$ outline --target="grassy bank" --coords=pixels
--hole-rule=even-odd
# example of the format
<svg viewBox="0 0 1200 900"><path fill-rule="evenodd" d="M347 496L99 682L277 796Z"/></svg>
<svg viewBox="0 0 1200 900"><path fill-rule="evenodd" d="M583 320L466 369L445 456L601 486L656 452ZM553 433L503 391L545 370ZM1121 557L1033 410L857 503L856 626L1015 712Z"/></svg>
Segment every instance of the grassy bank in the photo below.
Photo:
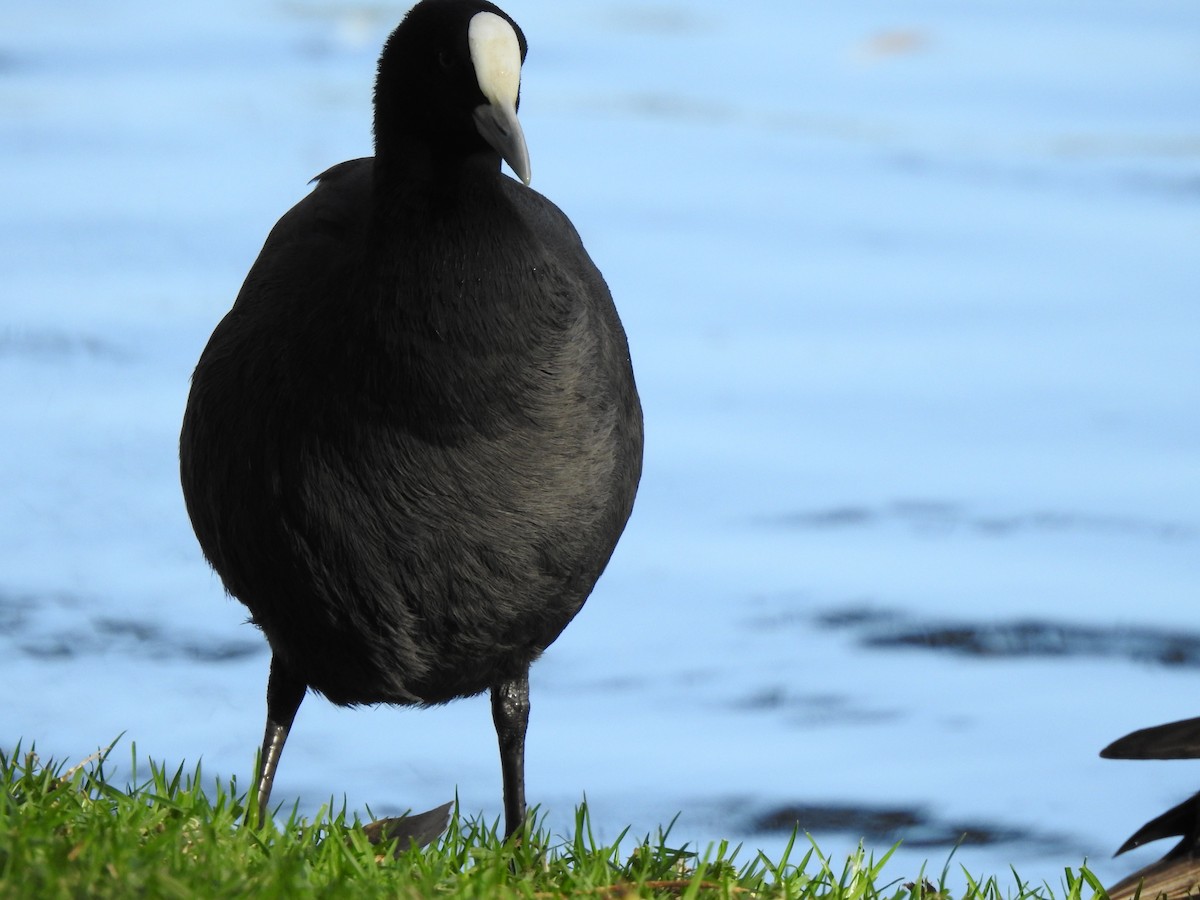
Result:
<svg viewBox="0 0 1200 900"><path fill-rule="evenodd" d="M392 851L369 843L358 817L326 810L310 821L298 817L258 830L241 826L250 798L232 782L202 790L200 772L151 766L151 772L138 776L135 750L133 783L117 787L107 778L103 754L75 766L39 760L36 753L19 748L0 755L0 897L275 897L337 896L407 898L539 898L575 897L792 898L796 900L858 900L862 898L949 897L936 880L903 884L886 873L886 855L877 861L862 853L842 863L827 859L801 834L779 860L745 852L721 843L699 853L673 845L669 833L636 841L626 834L611 844L598 843L592 836L585 808L578 810L572 835L554 836L542 827L516 846L500 841L493 826L454 816L444 837L426 850ZM1061 889L1025 888L1011 894L1011 898L1089 898L1104 894L1090 873L1068 871ZM963 900L999 900L1004 896L994 879L969 880Z"/></svg>

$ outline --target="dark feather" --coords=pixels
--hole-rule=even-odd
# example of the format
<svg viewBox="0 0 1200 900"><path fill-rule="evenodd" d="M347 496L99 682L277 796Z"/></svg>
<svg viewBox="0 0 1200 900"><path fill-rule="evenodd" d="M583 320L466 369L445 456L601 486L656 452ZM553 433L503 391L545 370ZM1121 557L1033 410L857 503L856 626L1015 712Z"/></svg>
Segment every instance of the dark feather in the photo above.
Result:
<svg viewBox="0 0 1200 900"><path fill-rule="evenodd" d="M1103 758L1118 759L1185 759L1200 758L1200 718L1193 718L1137 730L1113 742L1102 750L1100 754Z"/></svg>

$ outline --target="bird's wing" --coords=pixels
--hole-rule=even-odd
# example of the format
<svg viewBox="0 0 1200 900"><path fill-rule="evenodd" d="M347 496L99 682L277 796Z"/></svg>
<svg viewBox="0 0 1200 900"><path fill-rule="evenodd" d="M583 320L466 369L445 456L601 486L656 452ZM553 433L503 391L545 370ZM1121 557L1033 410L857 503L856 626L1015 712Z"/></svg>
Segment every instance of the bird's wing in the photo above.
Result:
<svg viewBox="0 0 1200 900"><path fill-rule="evenodd" d="M1181 835L1184 839L1163 859L1170 859L1185 853L1190 853L1195 850L1200 839L1200 792L1143 825L1116 851L1117 855L1159 839Z"/></svg>
<svg viewBox="0 0 1200 900"><path fill-rule="evenodd" d="M1113 742L1101 751L1101 757L1112 759L1185 759L1200 758L1200 718L1191 718L1135 731Z"/></svg>
<svg viewBox="0 0 1200 900"><path fill-rule="evenodd" d="M344 285L346 271L357 259L365 244L364 236L369 223L373 169L373 158L359 158L337 164L315 177L316 187L280 218L269 234L257 259L249 272L234 307L234 312L246 312L249 307L286 298L291 295L290 285L304 285L303 296L313 296L314 284Z"/></svg>

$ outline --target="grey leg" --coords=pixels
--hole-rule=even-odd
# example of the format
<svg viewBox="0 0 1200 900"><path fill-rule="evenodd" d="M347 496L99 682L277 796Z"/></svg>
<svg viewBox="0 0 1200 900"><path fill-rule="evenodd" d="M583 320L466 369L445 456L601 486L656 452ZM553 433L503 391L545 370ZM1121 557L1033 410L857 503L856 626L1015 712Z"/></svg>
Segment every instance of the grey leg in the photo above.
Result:
<svg viewBox="0 0 1200 900"><path fill-rule="evenodd" d="M491 688L492 709L499 745L503 783L505 816L505 835L507 839L524 827L526 808L524 773L525 739L530 708L528 670L513 680L498 683Z"/></svg>
<svg viewBox="0 0 1200 900"><path fill-rule="evenodd" d="M277 657L272 656L267 691L267 722L261 751L258 778L258 823L260 827L265 823L274 778L282 751L295 716L306 691L306 684L293 676L282 666Z"/></svg>

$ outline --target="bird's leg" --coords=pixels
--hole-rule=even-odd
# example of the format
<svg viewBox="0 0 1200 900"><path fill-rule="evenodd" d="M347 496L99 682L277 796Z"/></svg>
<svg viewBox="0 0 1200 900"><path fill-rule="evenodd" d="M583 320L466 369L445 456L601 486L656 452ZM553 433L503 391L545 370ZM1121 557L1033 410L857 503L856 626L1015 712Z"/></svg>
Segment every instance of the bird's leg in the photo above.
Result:
<svg viewBox="0 0 1200 900"><path fill-rule="evenodd" d="M491 690L492 711L498 738L502 770L505 816L505 838L510 838L524 826L526 809L524 775L524 759L525 739L530 708L528 668L520 676L494 685Z"/></svg>
<svg viewBox="0 0 1200 900"><path fill-rule="evenodd" d="M306 690L306 684L293 676L282 664L277 656L272 656L267 691L267 720L260 758L258 778L258 826L265 824L274 777L286 739Z"/></svg>

